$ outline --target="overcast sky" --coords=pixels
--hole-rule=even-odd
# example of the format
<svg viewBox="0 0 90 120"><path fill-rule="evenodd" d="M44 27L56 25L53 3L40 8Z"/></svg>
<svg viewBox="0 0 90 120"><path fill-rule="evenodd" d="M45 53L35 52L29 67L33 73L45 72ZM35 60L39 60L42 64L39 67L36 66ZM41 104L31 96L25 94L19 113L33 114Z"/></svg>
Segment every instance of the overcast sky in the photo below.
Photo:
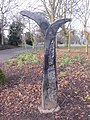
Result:
<svg viewBox="0 0 90 120"><path fill-rule="evenodd" d="M33 10L31 11L35 10L34 11L39 11L40 9L44 9L40 6L42 5L41 0L22 0L23 2L23 6L19 9L24 10L22 9ZM79 18L75 19L75 21L76 22L72 23L72 28L76 28L74 29L79 30L83 29L83 24L77 19ZM29 9L28 6L28 5L30 5ZM21 0L18 1L20 2ZM88 28L89 29L90 31L90 28ZM28 4L29 3L31 4ZM27 7L26 8L26 6L27 6ZM35 8L36 8L37 9L35 9ZM90 22L89 23L90 25Z"/></svg>
<svg viewBox="0 0 90 120"><path fill-rule="evenodd" d="M19 0L19 4L21 4L22 1L23 1L23 4L20 8L22 10L23 9L31 9L32 10L37 9L38 10L42 4L40 0L24 0L20 1L22 0ZM29 8L28 7L29 5Z"/></svg>
<svg viewBox="0 0 90 120"><path fill-rule="evenodd" d="M36 11L41 11L39 10L44 9L40 6L42 5L41 0L17 0L18 4L20 5L19 9L14 10L13 14L14 13L18 13L17 12L19 13L21 10L25 10ZM83 29L83 25L78 19L78 18L72 21L75 21L73 22L72 23L72 28L78 30L82 31L81 30ZM90 30L89 27L88 29ZM21 4L22 2L22 6ZM89 23L90 23L90 22L89 21ZM28 24L28 23L27 22L27 24Z"/></svg>

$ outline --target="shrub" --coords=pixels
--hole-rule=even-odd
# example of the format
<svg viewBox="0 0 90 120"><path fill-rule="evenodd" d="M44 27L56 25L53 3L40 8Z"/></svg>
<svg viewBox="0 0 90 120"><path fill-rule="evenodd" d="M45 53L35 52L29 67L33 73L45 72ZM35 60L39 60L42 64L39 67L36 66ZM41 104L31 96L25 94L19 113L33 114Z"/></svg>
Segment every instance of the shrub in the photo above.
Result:
<svg viewBox="0 0 90 120"><path fill-rule="evenodd" d="M31 64L35 64L38 63L38 59L36 55L32 53L24 53L20 55L19 55L16 60L16 62L21 62L19 63L23 62Z"/></svg>
<svg viewBox="0 0 90 120"><path fill-rule="evenodd" d="M76 60L80 62L80 63L84 63L82 62L86 59L84 58L86 57L82 56L75 55L74 58L74 60Z"/></svg>
<svg viewBox="0 0 90 120"><path fill-rule="evenodd" d="M64 57L59 60L60 64L60 66L69 65L73 63L72 58L69 56L71 55L65 54Z"/></svg>
<svg viewBox="0 0 90 120"><path fill-rule="evenodd" d="M33 44L31 40L32 39L27 39L26 42L26 44L33 46Z"/></svg>
<svg viewBox="0 0 90 120"><path fill-rule="evenodd" d="M17 64L19 66L23 66L24 63L29 64L37 64L38 63L38 59L36 55L32 53L24 53L20 54L16 59L13 59L7 62L7 64Z"/></svg>
<svg viewBox="0 0 90 120"><path fill-rule="evenodd" d="M6 78L2 70L0 68L0 85L1 85L5 84L6 80Z"/></svg>
<svg viewBox="0 0 90 120"><path fill-rule="evenodd" d="M22 43L21 38L21 34L23 30L23 27L21 26L23 26L21 22L16 21L15 23L15 21L11 23L13 24L10 25L9 34L8 39L9 37L8 44L16 46L20 45Z"/></svg>

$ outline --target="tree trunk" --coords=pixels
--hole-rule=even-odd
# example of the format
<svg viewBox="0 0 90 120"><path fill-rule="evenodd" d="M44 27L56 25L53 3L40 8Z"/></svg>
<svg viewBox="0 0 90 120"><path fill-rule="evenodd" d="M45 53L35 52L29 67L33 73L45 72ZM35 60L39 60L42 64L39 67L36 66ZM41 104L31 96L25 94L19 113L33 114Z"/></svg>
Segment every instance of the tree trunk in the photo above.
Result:
<svg viewBox="0 0 90 120"><path fill-rule="evenodd" d="M89 1L90 0L86 0L85 11L85 18L84 31L86 43L86 53L88 57L88 37L86 31L87 33L87 27L86 29L87 25L87 23L88 17L87 19L88 15L87 17L88 13Z"/></svg>
<svg viewBox="0 0 90 120"><path fill-rule="evenodd" d="M70 23L69 36L68 46L68 50L70 53L71 41L71 23ZM72 0L70 2L70 18L72 18Z"/></svg>

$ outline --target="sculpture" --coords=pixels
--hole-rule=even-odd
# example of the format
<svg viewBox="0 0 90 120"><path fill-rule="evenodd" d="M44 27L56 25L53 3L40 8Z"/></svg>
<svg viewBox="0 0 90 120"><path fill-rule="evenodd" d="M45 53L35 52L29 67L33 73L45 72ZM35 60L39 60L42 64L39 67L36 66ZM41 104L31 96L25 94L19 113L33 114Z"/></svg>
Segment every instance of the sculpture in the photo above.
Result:
<svg viewBox="0 0 90 120"><path fill-rule="evenodd" d="M44 34L45 38L44 39L45 44L44 55L44 62L43 73L42 90L42 103L40 108L39 106L39 110L42 114L43 113L55 112L59 110L61 108L58 106L57 99L57 89L58 91L56 76L56 35L57 31L61 25L66 24L64 23L68 22L72 20L67 18L65 19L57 20L57 21L50 25L49 23L40 13L36 12L25 11L21 11L21 13L22 15L27 17L33 20L39 25L41 29Z"/></svg>

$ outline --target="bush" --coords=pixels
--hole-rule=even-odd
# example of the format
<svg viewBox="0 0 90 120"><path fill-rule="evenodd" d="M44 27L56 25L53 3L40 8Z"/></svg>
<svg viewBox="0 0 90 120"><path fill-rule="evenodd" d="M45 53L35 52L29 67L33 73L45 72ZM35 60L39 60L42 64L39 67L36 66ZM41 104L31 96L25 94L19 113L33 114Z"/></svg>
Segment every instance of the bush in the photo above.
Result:
<svg viewBox="0 0 90 120"><path fill-rule="evenodd" d="M29 39L27 39L26 42L26 44L33 46L33 44L31 40Z"/></svg>
<svg viewBox="0 0 90 120"><path fill-rule="evenodd" d="M17 63L20 64L18 63L22 64L24 62L30 64L37 64L38 63L38 59L37 56L32 53L24 53L20 55L19 55L16 60Z"/></svg>
<svg viewBox="0 0 90 120"><path fill-rule="evenodd" d="M15 22L14 22L10 25L9 34L8 39L9 37L8 44L16 46L20 45L22 43L21 38L21 34L23 30L22 27L22 23L17 21Z"/></svg>
<svg viewBox="0 0 90 120"><path fill-rule="evenodd" d="M33 53L23 53L21 54L15 59L10 60L5 63L10 64L17 64L17 65L22 67L24 63L27 64L32 64L30 65L37 64L38 63L38 59L36 55Z"/></svg>
<svg viewBox="0 0 90 120"><path fill-rule="evenodd" d="M4 74L0 68L0 85L1 85L5 84L6 80L6 78Z"/></svg>
<svg viewBox="0 0 90 120"><path fill-rule="evenodd" d="M84 58L86 57L82 56L75 55L74 58L74 60L76 60L80 62L80 63L84 63L82 62L86 59Z"/></svg>
<svg viewBox="0 0 90 120"><path fill-rule="evenodd" d="M61 66L67 65L71 65L73 63L72 59L69 54L65 54L63 58L59 59L60 65Z"/></svg>

